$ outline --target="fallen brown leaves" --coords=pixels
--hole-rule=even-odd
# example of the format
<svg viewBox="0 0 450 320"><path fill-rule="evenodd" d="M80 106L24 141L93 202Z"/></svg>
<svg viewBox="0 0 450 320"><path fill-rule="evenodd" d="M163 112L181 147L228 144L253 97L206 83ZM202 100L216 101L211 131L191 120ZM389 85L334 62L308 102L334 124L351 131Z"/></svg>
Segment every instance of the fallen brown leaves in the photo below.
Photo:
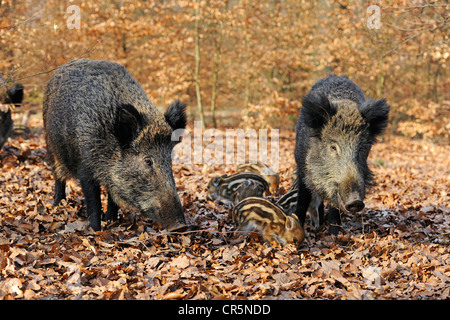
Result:
<svg viewBox="0 0 450 320"><path fill-rule="evenodd" d="M327 236L325 226L315 230L307 226L307 238L299 251L291 246L280 248L268 247L257 233L238 234L228 217L229 209L224 204L206 201L206 185L210 178L218 173L231 173L234 166L174 165L174 173L187 219L192 224L199 226L200 230L170 235L135 212L125 212L118 222L103 225L103 232L87 231L81 191L75 182L68 184L68 199L57 207L52 207L53 183L50 169L45 162L45 150L40 121L35 121L37 132L30 139L14 138L0 153L1 174L0 179L0 299L306 299L448 299L450 295L449 205L449 147L391 137L373 148L370 164L377 176L378 186L369 192L366 210L357 216L344 216L345 232L336 238ZM280 158L286 159L280 166L282 192L290 187L290 172L293 165L294 134L289 132L280 134Z"/></svg>

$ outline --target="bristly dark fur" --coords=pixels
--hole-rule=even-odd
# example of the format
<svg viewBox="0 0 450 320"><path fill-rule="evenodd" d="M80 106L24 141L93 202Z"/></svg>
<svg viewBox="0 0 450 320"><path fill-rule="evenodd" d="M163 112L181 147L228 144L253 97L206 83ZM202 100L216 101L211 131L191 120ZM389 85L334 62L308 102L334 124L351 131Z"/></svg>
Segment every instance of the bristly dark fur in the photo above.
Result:
<svg viewBox="0 0 450 320"><path fill-rule="evenodd" d="M24 95L23 90L24 88L22 84L18 83L9 88L5 85L1 83L4 79L0 76L0 104L13 104L17 107L21 105ZM11 134L13 129L13 122L11 116L11 110L8 108L6 112L0 111L0 149Z"/></svg>
<svg viewBox="0 0 450 320"><path fill-rule="evenodd" d="M363 200L365 196L366 189L374 184L373 175L367 165L367 160L372 144L376 141L376 137L382 133L386 127L388 118L389 108L384 99L377 100L365 99L361 89L345 76L338 76L332 75L318 81L304 98L302 102L302 107L296 128L296 140L295 157L297 165L297 180L298 192L297 215L303 224L305 220L306 212L313 197L317 197L328 201L329 206L330 234L338 233L340 222L340 210L356 212L361 210L364 206Z"/></svg>
<svg viewBox="0 0 450 320"><path fill-rule="evenodd" d="M366 120L369 125L370 139L373 142L375 142L376 137L382 134L385 130L387 126L388 120L388 115L390 110L390 106L386 104L386 99L383 98L378 100L368 99L361 104L358 108L362 115Z"/></svg>
<svg viewBox="0 0 450 320"><path fill-rule="evenodd" d="M49 160L53 167L56 180L55 205L65 198L65 180L72 177L79 178L86 203L91 227L95 230L100 230L101 203L100 198L100 186L104 187L108 194L108 202L107 219L117 219L118 206L129 206L137 208L170 230L186 227L181 203L176 190L172 169L171 152L174 145L171 141L172 132L177 129L184 129L186 124L185 105L179 102L172 105L164 115L152 104L142 88L123 66L112 62L81 59L65 65L58 69L48 83L43 106L44 129Z"/></svg>
<svg viewBox="0 0 450 320"><path fill-rule="evenodd" d="M187 119L185 111L187 105L183 103L177 100L177 101L173 102L166 110L164 115L167 122L172 128L174 130L177 128L185 128L187 123Z"/></svg>
<svg viewBox="0 0 450 320"><path fill-rule="evenodd" d="M118 110L116 118L114 125L115 130L115 134L120 145L124 149L128 148L133 140L138 136L140 132L146 124L145 117L137 111L135 107L130 104L123 104L118 107Z"/></svg>
<svg viewBox="0 0 450 320"><path fill-rule="evenodd" d="M22 84L18 83L18 84L13 85L7 92L10 98L11 102L12 103L17 105L18 104L22 103L22 102L24 95L24 88Z"/></svg>
<svg viewBox="0 0 450 320"><path fill-rule="evenodd" d="M312 91L302 99L302 111L304 114L304 121L305 125L315 130L313 132L320 132L324 125L336 114L337 110L336 106L331 103L326 95L319 94L313 91Z"/></svg>

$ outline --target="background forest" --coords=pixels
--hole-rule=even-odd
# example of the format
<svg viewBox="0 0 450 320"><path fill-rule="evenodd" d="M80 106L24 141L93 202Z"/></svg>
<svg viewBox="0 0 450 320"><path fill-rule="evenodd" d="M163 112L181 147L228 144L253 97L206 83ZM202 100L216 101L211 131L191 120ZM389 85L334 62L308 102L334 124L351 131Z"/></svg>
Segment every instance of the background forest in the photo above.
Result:
<svg viewBox="0 0 450 320"><path fill-rule="evenodd" d="M273 126L293 129L302 98L314 82L330 73L346 74L361 87L366 96L376 98L385 97L392 106L391 119L391 130L412 137L448 136L449 126L449 2L399 0L382 2L382 6L366 1L312 1L290 0L257 1L239 0L215 1L55 1L8 1L2 0L0 10L0 71L7 80L19 79L38 73L45 72L79 57L110 60L123 64L142 85L152 101L159 106L166 106L176 98L188 103L191 119L201 120L204 116L206 126L227 125L230 113L249 127ZM21 80L26 87L26 101L41 103L44 89L51 72Z"/></svg>

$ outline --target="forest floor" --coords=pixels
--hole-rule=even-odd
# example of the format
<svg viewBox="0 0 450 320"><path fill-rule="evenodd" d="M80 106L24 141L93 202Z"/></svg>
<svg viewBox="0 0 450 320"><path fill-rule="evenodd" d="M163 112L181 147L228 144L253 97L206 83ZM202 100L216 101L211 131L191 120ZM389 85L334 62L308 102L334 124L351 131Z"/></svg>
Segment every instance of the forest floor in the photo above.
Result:
<svg viewBox="0 0 450 320"><path fill-rule="evenodd" d="M269 247L258 233L235 233L235 227L228 217L230 209L224 204L207 200L207 184L212 177L234 172L234 165L174 164L174 176L188 223L198 226L199 230L182 233L167 233L142 215L132 211L124 211L119 221L103 225L103 231L95 232L87 229L82 193L77 181L67 184L68 197L58 207L53 207L54 182L50 168L45 159L46 152L41 119L33 116L29 124L33 133L27 138L16 136L7 142L0 154L0 299L450 299L450 146L389 135L374 146L369 158L369 165L375 174L378 185L368 192L365 209L360 214L343 216L344 232L336 237L327 235L327 223L316 230L306 221L306 238L301 246ZM281 194L290 188L295 132L281 131L280 136L280 160Z"/></svg>

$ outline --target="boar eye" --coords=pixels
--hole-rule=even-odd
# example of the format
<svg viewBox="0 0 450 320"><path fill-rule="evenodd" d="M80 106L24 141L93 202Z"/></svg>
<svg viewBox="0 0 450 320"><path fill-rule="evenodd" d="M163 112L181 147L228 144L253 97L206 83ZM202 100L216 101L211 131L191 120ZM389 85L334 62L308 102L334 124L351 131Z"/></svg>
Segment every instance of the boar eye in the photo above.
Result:
<svg viewBox="0 0 450 320"><path fill-rule="evenodd" d="M334 152L337 152L337 148L336 145L332 144L331 146L330 144L330 150Z"/></svg>
<svg viewBox="0 0 450 320"><path fill-rule="evenodd" d="M149 158L146 158L144 161L145 165L149 167L152 167L153 165L153 160Z"/></svg>

